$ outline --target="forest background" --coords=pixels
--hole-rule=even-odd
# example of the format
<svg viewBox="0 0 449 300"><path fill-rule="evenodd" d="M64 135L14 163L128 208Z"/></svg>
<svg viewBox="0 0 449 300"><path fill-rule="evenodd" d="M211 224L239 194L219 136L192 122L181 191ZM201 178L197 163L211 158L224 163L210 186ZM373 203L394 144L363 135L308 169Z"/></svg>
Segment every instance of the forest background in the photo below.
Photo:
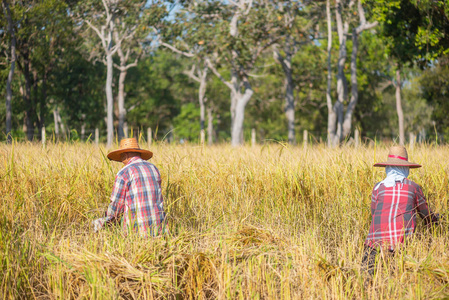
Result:
<svg viewBox="0 0 449 300"><path fill-rule="evenodd" d="M55 139L93 140L95 128L99 128L100 140L110 145L120 137L147 133L147 128L152 128L153 139L181 143L199 141L202 128L209 143L226 142L239 145L250 139L252 127L257 132L257 141L278 140L295 144L302 140L302 130L308 130L310 139L334 146L350 140L356 128L361 132L362 141L392 140L403 144L409 138L424 142L449 142L449 103L447 99L449 83L449 6L446 1L384 0L271 1L267 0L192 1L124 0L2 0L0 19L0 94L3 100L0 105L0 139L39 140L43 130Z"/></svg>

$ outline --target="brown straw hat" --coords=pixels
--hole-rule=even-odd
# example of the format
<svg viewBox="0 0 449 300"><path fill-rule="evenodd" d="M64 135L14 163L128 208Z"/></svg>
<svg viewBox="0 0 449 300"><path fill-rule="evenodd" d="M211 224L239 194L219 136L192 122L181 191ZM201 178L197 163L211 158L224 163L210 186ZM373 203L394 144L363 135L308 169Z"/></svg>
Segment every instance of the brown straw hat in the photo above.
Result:
<svg viewBox="0 0 449 300"><path fill-rule="evenodd" d="M134 138L128 138L126 139L122 139L120 142L120 146L118 150L112 151L107 155L108 159L116 161L121 162L121 155L122 153L131 152L136 152L141 154L141 158L145 160L149 159L153 156L152 152L147 150L141 149L140 148L136 139Z"/></svg>
<svg viewBox="0 0 449 300"><path fill-rule="evenodd" d="M375 167L396 166L403 166L413 168L417 168L421 167L421 165L414 163L408 161L408 155L405 147L401 146L394 146L390 148L388 158L386 162L382 162L374 164Z"/></svg>

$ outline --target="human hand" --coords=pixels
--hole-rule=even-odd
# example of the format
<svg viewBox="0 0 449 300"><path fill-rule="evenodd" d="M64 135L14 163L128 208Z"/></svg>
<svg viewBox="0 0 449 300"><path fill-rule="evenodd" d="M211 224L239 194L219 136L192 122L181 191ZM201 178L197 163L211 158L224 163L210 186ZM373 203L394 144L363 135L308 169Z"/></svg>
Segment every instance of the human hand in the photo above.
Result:
<svg viewBox="0 0 449 300"><path fill-rule="evenodd" d="M98 218L100 219L97 219L93 221L92 220L93 230L95 233L99 231L103 226L103 222L102 218Z"/></svg>

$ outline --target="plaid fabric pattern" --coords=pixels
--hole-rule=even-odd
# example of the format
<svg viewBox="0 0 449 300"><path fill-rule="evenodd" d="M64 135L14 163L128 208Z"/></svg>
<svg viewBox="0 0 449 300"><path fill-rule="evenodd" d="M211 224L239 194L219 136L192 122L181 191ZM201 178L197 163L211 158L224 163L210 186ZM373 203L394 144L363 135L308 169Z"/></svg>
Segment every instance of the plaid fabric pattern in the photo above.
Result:
<svg viewBox="0 0 449 300"><path fill-rule="evenodd" d="M372 220L369 233L364 244L374 248L381 246L387 246L389 250L393 250L398 245L403 243L406 236L410 236L414 233L416 225L416 215L419 214L427 223L437 221L437 218L429 209L426 199L420 186L414 182L408 179L404 179L403 182L397 182L394 187L386 187L382 184L377 190L373 189L371 203Z"/></svg>
<svg viewBox="0 0 449 300"><path fill-rule="evenodd" d="M163 208L163 199L161 189L161 180L159 171L154 165L138 157L133 157L124 168L121 169L116 176L111 197L111 202L105 215L101 220L101 226L109 222L115 221L122 215L122 224L124 232L133 231L145 236L149 235L154 236L163 232L165 228L165 214Z"/></svg>

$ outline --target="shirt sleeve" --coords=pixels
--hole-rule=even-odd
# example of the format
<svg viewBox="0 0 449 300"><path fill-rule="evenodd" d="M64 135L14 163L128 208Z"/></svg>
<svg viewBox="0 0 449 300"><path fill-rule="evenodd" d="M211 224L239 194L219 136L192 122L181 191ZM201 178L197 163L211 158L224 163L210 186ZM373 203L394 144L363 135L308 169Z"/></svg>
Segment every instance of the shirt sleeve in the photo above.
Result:
<svg viewBox="0 0 449 300"><path fill-rule="evenodd" d="M375 215L374 214L376 207L377 200L378 190L375 189L379 183L378 184L377 183L373 189L371 197L371 215Z"/></svg>
<svg viewBox="0 0 449 300"><path fill-rule="evenodd" d="M438 220L438 216L433 213L432 212L428 206L427 200L426 199L420 186L417 186L415 193L415 200L416 210L418 214L422 217L426 224L432 223L436 223Z"/></svg>
<svg viewBox="0 0 449 300"><path fill-rule="evenodd" d="M100 219L101 221L101 227L106 223L113 222L123 213L125 204L126 190L126 182L122 176L117 175L113 186L113 190L110 198L111 202L109 205L104 217Z"/></svg>

